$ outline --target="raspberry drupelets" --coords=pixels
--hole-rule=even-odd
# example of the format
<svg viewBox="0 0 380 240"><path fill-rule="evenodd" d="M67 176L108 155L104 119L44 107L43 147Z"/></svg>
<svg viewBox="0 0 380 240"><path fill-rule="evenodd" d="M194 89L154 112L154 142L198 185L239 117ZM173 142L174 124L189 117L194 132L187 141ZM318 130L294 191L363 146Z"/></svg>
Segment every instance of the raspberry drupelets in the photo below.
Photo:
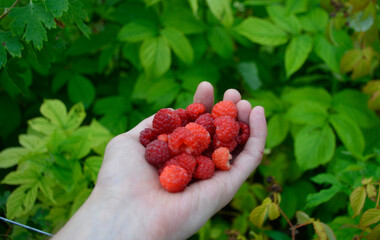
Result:
<svg viewBox="0 0 380 240"><path fill-rule="evenodd" d="M189 184L193 181L205 180L211 178L216 170L228 171L231 166L231 154L238 145L244 145L248 139L250 134L248 124L237 121L238 110L234 103L230 101L221 101L214 106L212 113L206 113L206 109L204 105L200 103L191 104L185 109L179 109L175 110L167 109L162 109L156 113L153 120L152 129L148 128L143 130L140 134L140 141L142 145L146 146L146 151L145 156L147 161L158 170L159 180L164 189L170 192L179 192L184 191Z"/></svg>

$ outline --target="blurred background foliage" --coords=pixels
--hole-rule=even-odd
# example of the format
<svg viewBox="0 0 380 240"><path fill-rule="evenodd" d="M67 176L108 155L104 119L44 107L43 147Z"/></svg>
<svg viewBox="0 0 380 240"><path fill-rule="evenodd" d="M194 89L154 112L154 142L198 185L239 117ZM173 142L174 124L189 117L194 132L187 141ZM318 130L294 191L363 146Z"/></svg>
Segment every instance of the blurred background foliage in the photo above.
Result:
<svg viewBox="0 0 380 240"><path fill-rule="evenodd" d="M264 105L268 122L268 136L264 158L260 166L242 186L231 203L210 220L192 239L294 239L296 229L300 239L380 239L379 185L380 167L380 134L379 5L376 0L113 0L2 0L0 5L0 144L1 214L17 221L54 233L69 219L86 199L94 185L106 144L113 136L126 131L162 107L183 108L192 102L193 93L200 82L209 80L215 87L217 100L222 99L223 92L229 88L236 88L254 105ZM6 239L35 239L44 237L1 222L0 231Z"/></svg>

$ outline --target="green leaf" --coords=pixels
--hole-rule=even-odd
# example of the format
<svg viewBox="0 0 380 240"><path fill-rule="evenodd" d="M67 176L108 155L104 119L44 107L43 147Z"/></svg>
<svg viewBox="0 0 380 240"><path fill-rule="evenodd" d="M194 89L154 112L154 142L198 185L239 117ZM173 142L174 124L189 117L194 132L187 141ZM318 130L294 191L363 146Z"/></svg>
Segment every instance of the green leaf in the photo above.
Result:
<svg viewBox="0 0 380 240"><path fill-rule="evenodd" d="M3 66L5 67L7 60L7 54L3 45L1 46L0 47L0 70ZM1 41L0 43L2 43Z"/></svg>
<svg viewBox="0 0 380 240"><path fill-rule="evenodd" d="M30 3L23 7L15 8L9 13L9 16L14 18L11 27L14 34L18 35L22 35L28 43L32 41L35 47L40 50L43 46L43 41L48 41L45 28L50 29L56 26L53 15L51 13L47 12L43 4L30 2Z"/></svg>
<svg viewBox="0 0 380 240"><path fill-rule="evenodd" d="M315 168L320 165L328 162L332 159L335 149L335 136L331 128L328 124L321 126L307 126L302 129L297 135L295 141L295 152L297 164L304 170L311 169Z"/></svg>
<svg viewBox="0 0 380 240"><path fill-rule="evenodd" d="M51 121L54 125L60 127L64 127L67 121L67 110L65 105L59 100L45 100L43 104L41 105L40 110L41 114Z"/></svg>
<svg viewBox="0 0 380 240"><path fill-rule="evenodd" d="M295 34L299 34L301 30L301 25L297 18L294 14L289 14L287 13L285 8L280 5L270 5L266 7L266 11L267 11L270 18L273 22L283 30L290 33Z"/></svg>
<svg viewBox="0 0 380 240"><path fill-rule="evenodd" d="M117 96L111 96L103 98L97 100L94 105L93 112L97 114L121 114L126 113L131 110L131 105L128 99L124 98L126 97L115 95Z"/></svg>
<svg viewBox="0 0 380 240"><path fill-rule="evenodd" d="M197 16L198 15L198 11L199 7L198 0L188 0L190 6L193 12L194 16Z"/></svg>
<svg viewBox="0 0 380 240"><path fill-rule="evenodd" d="M364 227L369 226L380 221L380 209L371 208L373 209L369 209L363 213L360 220L359 225L360 226Z"/></svg>
<svg viewBox="0 0 380 240"><path fill-rule="evenodd" d="M217 26L212 28L208 30L207 38L211 46L215 51L217 54L223 58L228 59L232 57L234 49L234 44L231 38L228 34L225 28L219 27Z"/></svg>
<svg viewBox="0 0 380 240"><path fill-rule="evenodd" d="M45 152L46 150L46 138L41 138L40 136L29 134L21 134L20 136L19 134L19 139L20 145L31 152L35 152L36 153L41 152Z"/></svg>
<svg viewBox="0 0 380 240"><path fill-rule="evenodd" d="M296 212L297 224L302 224L309 223L314 221L314 219L309 217L308 214L302 211L298 211Z"/></svg>
<svg viewBox="0 0 380 240"><path fill-rule="evenodd" d="M68 114L67 119L65 126L65 129L70 130L76 130L81 124L85 118L86 117L86 113L84 107L85 106L81 103L77 103L79 104L76 104L70 109Z"/></svg>
<svg viewBox="0 0 380 240"><path fill-rule="evenodd" d="M185 63L189 65L193 62L194 54L193 49L190 43L184 34L174 28L166 28L161 31L162 36L167 40L170 46L176 55Z"/></svg>
<svg viewBox="0 0 380 240"><path fill-rule="evenodd" d="M91 141L91 128L89 127L82 127L74 132L71 136L64 140L60 147L63 152L64 152L73 159L80 159L84 157L89 154L90 151L92 146Z"/></svg>
<svg viewBox="0 0 380 240"><path fill-rule="evenodd" d="M55 76L52 83L52 89L53 93L55 93L61 89L69 80L71 78L72 74L70 71L59 71Z"/></svg>
<svg viewBox="0 0 380 240"><path fill-rule="evenodd" d="M300 69L306 60L310 53L312 49L312 45L313 43L312 38L307 35L299 35L294 37L288 45L286 49L285 56L285 65L286 73L288 78L295 72Z"/></svg>
<svg viewBox="0 0 380 240"><path fill-rule="evenodd" d="M308 32L316 33L317 32L324 33L327 27L327 26L329 19L328 13L321 8L314 8L309 11L307 15L300 17L301 24L303 29Z"/></svg>
<svg viewBox="0 0 380 240"><path fill-rule="evenodd" d="M339 186L333 185L333 186L327 189L320 190L318 193L313 193L308 195L307 197L307 201L306 208L309 208L317 206L323 203L328 201L339 192L341 191L341 187Z"/></svg>
<svg viewBox="0 0 380 240"><path fill-rule="evenodd" d="M0 32L0 68L6 64L7 60L7 55L5 51L6 49L10 55L14 57L21 57L21 50L23 50L23 46L20 42L18 38L16 36L12 36L12 32Z"/></svg>
<svg viewBox="0 0 380 240"><path fill-rule="evenodd" d="M28 189L28 186L22 185L14 190L10 195L7 200L6 207L6 214L7 218L12 219L14 219L18 217L22 214L23 210L23 203L25 199L26 195L25 191Z"/></svg>
<svg viewBox="0 0 380 240"><path fill-rule="evenodd" d="M320 104L322 106L327 109L331 106L332 97L331 96L326 90L322 88L309 87L306 87L302 88L298 88L290 90L284 91L284 93L281 98L286 101L292 104L296 104L300 102L312 102Z"/></svg>
<svg viewBox="0 0 380 240"><path fill-rule="evenodd" d="M85 172L89 172L94 183L96 183L97 177L101 166L103 161L103 158L99 156L91 156L87 158L86 157L84 168L85 168Z"/></svg>
<svg viewBox="0 0 380 240"><path fill-rule="evenodd" d="M46 135L49 135L54 132L55 128L55 126L49 121L45 118L41 117L36 117L38 118L34 118L28 121L28 125L33 129Z"/></svg>
<svg viewBox="0 0 380 240"><path fill-rule="evenodd" d="M11 172L2 180L2 184L16 185L27 184L38 182L39 178L40 177L38 172L33 168L28 168L23 171L17 170L19 171Z"/></svg>
<svg viewBox="0 0 380 240"><path fill-rule="evenodd" d="M127 116L123 115L119 115L109 114L107 115L106 115L99 120L100 123L108 129L113 135L117 135L122 133L126 131L127 129Z"/></svg>
<svg viewBox="0 0 380 240"><path fill-rule="evenodd" d="M328 116L327 109L315 102L301 102L299 103L294 105L290 108L286 114L287 119L295 123L304 124L322 124L327 121Z"/></svg>
<svg viewBox="0 0 380 240"><path fill-rule="evenodd" d="M325 173L321 173L323 174L319 174L311 178L312 181L316 183L321 184L326 183L334 185L340 185L340 183L336 177L337 176L335 176L331 174Z"/></svg>
<svg viewBox="0 0 380 240"><path fill-rule="evenodd" d="M26 213L30 211L33 207L37 198L38 192L38 185L35 185L29 189L30 190L26 192L26 194L23 205L24 205L24 213Z"/></svg>
<svg viewBox="0 0 380 240"><path fill-rule="evenodd" d="M68 94L70 99L73 103L77 103L82 102L86 108L89 107L95 98L95 88L93 84L86 78L80 75L76 75L69 80L68 89Z"/></svg>
<svg viewBox="0 0 380 240"><path fill-rule="evenodd" d="M58 18L62 16L63 13L68 11L69 7L69 4L67 0L45 0L45 3L46 9L52 13L54 17Z"/></svg>
<svg viewBox="0 0 380 240"><path fill-rule="evenodd" d="M266 198L262 204L253 209L249 216L250 221L256 226L260 228L261 228L268 214L268 205L270 204L271 200L267 198Z"/></svg>
<svg viewBox="0 0 380 240"><path fill-rule="evenodd" d="M286 11L290 14L302 13L307 11L309 1L307 0L287 0L286 3Z"/></svg>
<svg viewBox="0 0 380 240"><path fill-rule="evenodd" d="M288 35L284 32L278 27L269 22L269 21L254 17L249 17L240 24L235 28L236 32L246 37L253 42L263 45L274 46L282 45L288 41Z"/></svg>
<svg viewBox="0 0 380 240"><path fill-rule="evenodd" d="M324 229L324 231L327 237L327 240L335 240L337 239L332 229L326 224L322 222L321 223Z"/></svg>
<svg viewBox="0 0 380 240"><path fill-rule="evenodd" d="M338 73L340 72L339 62L339 58L337 54L337 48L328 42L326 38L322 35L318 35L315 37L314 46L314 50L317 55L322 59L333 72Z"/></svg>
<svg viewBox="0 0 380 240"><path fill-rule="evenodd" d="M327 235L324 227L320 221L318 220L319 221L314 221L313 224L314 229L317 235L320 240L327 240Z"/></svg>
<svg viewBox="0 0 380 240"><path fill-rule="evenodd" d="M53 180L54 177L50 177L44 176L40 182L39 183L39 187L41 191L51 202L55 204L57 202L54 200L54 196L53 187L57 184Z"/></svg>
<svg viewBox="0 0 380 240"><path fill-rule="evenodd" d="M273 148L282 143L285 139L288 134L290 125L288 120L281 114L274 114L270 119L268 123L268 134L266 143L268 148Z"/></svg>
<svg viewBox="0 0 380 240"><path fill-rule="evenodd" d="M148 88L147 93L147 102L153 104L154 104L154 108L157 109L163 108L168 106L174 101L178 94L181 88L181 86L173 79L164 77L157 82L153 84Z"/></svg>
<svg viewBox="0 0 380 240"><path fill-rule="evenodd" d="M211 83L212 84L216 84L219 79L220 76L218 70L215 65L211 63L208 61L201 61L196 64L192 65L192 67L187 69L178 76L183 82L182 85L183 88L188 90L191 92L195 92L196 89L199 83L203 81L207 81Z"/></svg>
<svg viewBox="0 0 380 240"><path fill-rule="evenodd" d="M165 7L164 11L160 17L160 19L165 27L172 27L177 29L185 34L192 34L204 32L205 28L204 23L197 19L195 17L189 8L184 7L179 4L173 3L174 4L169 4Z"/></svg>
<svg viewBox="0 0 380 240"><path fill-rule="evenodd" d="M10 147L12 148L7 148L1 151L0 154L0 168L8 168L17 165L20 159L30 152L26 149L21 147Z"/></svg>
<svg viewBox="0 0 380 240"><path fill-rule="evenodd" d="M256 63L254 62L242 62L238 64L237 67L238 72L242 75L243 79L252 90L258 90L261 86L262 85L261 80L258 73L258 69Z"/></svg>
<svg viewBox="0 0 380 240"><path fill-rule="evenodd" d="M350 205L353 210L353 217L354 217L360 214L361 210L362 210L365 203L366 195L365 187L361 186L360 186L356 188L355 189L351 194L350 197Z"/></svg>
<svg viewBox="0 0 380 240"><path fill-rule="evenodd" d="M76 25L83 34L88 38L91 33L91 31L88 26L84 23L84 21L88 21L88 17L87 13L84 9L84 7L82 1L78 0L69 0L69 8L68 12L69 18L72 22L76 24Z"/></svg>
<svg viewBox="0 0 380 240"><path fill-rule="evenodd" d="M91 145L94 151L99 154L104 154L104 151L108 142L112 139L112 135L109 130L102 125L97 121L93 119L90 125L91 131L92 132Z"/></svg>
<svg viewBox="0 0 380 240"><path fill-rule="evenodd" d="M231 6L231 0L206 0L208 6L213 15L219 20L227 27L229 27L231 26L233 22L233 18Z"/></svg>
<svg viewBox="0 0 380 240"><path fill-rule="evenodd" d="M157 35L158 34L158 30L156 24L148 20L141 19L137 19L137 20L131 22L126 25L122 28L118 34L118 41L138 42Z"/></svg>
<svg viewBox="0 0 380 240"><path fill-rule="evenodd" d="M162 36L158 38L154 38L146 39L141 46L140 51L140 59L141 63L144 68L145 72L150 76L154 77L158 77L164 74L169 68L171 64L171 58L170 49L168 44Z"/></svg>
<svg viewBox="0 0 380 240"><path fill-rule="evenodd" d="M364 137L362 132L357 124L350 119L344 116L345 115L340 115L334 114L336 115L331 115L329 119L337 134L343 143L346 148L353 154L361 156L363 153L365 145Z"/></svg>

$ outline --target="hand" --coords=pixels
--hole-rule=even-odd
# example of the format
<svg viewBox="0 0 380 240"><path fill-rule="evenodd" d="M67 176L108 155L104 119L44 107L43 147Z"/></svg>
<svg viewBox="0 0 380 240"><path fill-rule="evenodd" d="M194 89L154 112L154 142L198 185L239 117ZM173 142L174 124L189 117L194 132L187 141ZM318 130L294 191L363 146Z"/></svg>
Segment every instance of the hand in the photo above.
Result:
<svg viewBox="0 0 380 240"><path fill-rule="evenodd" d="M139 143L139 134L144 128L151 127L153 116L146 119L133 129L112 139L106 149L103 163L100 170L96 186L89 198L74 216L56 236L56 238L69 239L186 239L199 230L206 221L229 202L242 184L259 164L263 154L267 132L266 122L263 107L252 108L249 102L241 99L240 92L230 89L225 92L224 99L232 101L238 106L238 121L249 122L251 134L244 148L234 159L229 171L216 171L211 179L196 182L191 184L182 193L170 193L163 189L159 182L157 170L146 162L144 155L146 149ZM204 82L199 85L194 97L194 102L202 102L210 113L214 103L213 88L211 84Z"/></svg>

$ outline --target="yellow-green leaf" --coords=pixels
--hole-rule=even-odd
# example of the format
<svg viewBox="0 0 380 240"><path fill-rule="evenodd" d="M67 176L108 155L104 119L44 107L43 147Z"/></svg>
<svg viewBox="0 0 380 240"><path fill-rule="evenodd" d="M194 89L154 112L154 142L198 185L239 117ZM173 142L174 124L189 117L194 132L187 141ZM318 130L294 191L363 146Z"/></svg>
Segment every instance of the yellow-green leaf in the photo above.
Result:
<svg viewBox="0 0 380 240"><path fill-rule="evenodd" d="M349 5L350 3L353 8L352 13L355 13L363 10L369 5L370 1L371 0L349 0Z"/></svg>
<svg viewBox="0 0 380 240"><path fill-rule="evenodd" d="M8 168L18 164L19 160L29 152L27 149L20 147L14 147L10 148L7 148L0 152L0 168Z"/></svg>
<svg viewBox="0 0 380 240"><path fill-rule="evenodd" d="M366 185L372 182L373 177L369 177L371 178L363 178L361 182L363 184L361 185Z"/></svg>
<svg viewBox="0 0 380 240"><path fill-rule="evenodd" d="M368 184L366 187L366 191L368 198L369 198L374 201L375 201L377 195L377 191L375 186L373 185L375 184Z"/></svg>
<svg viewBox="0 0 380 240"><path fill-rule="evenodd" d="M332 229L326 224L322 222L321 223L323 226L328 240L336 240L336 237Z"/></svg>
<svg viewBox="0 0 380 240"><path fill-rule="evenodd" d="M359 225L360 226L364 227L369 226L380 221L380 209L378 209L372 208L374 209L369 209L363 213L360 220Z"/></svg>
<svg viewBox="0 0 380 240"><path fill-rule="evenodd" d="M302 211L298 211L296 212L297 224L302 224L309 223L314 221L314 219L309 217L308 214Z"/></svg>
<svg viewBox="0 0 380 240"><path fill-rule="evenodd" d="M55 129L55 126L49 121L46 118L42 117L36 117L38 118L34 118L28 121L28 125L33 129L36 131L49 135L53 133Z"/></svg>
<svg viewBox="0 0 380 240"><path fill-rule="evenodd" d="M380 108L380 80L372 80L367 83L363 89L363 92L369 95L371 95L370 99L368 101L368 107L373 110L379 110Z"/></svg>
<svg viewBox="0 0 380 240"><path fill-rule="evenodd" d="M361 51L358 49L353 49L348 51L343 55L343 56L340 63L340 68L342 73L346 73L352 71L357 64L360 60L362 56Z"/></svg>
<svg viewBox="0 0 380 240"><path fill-rule="evenodd" d="M376 240L380 239L380 224L379 224L373 229L372 230L368 236L368 240Z"/></svg>
<svg viewBox="0 0 380 240"><path fill-rule="evenodd" d="M327 236L325 229L322 223L318 221L314 221L313 223L314 229L319 238L319 240L326 240L328 239Z"/></svg>
<svg viewBox="0 0 380 240"><path fill-rule="evenodd" d="M276 219L280 216L280 212L276 203L271 203L267 206L269 206L268 211L269 209L268 216L271 221L272 220Z"/></svg>
<svg viewBox="0 0 380 240"><path fill-rule="evenodd" d="M223 23L226 27L230 27L232 25L233 21L233 16L231 6L231 0L206 0L208 7L209 5L210 10L215 17Z"/></svg>
<svg viewBox="0 0 380 240"><path fill-rule="evenodd" d="M24 185L22 185L14 190L9 196L7 200L6 207L6 214L7 218L12 219L14 219L21 215L23 210L23 202L25 198L26 195L25 190L28 188Z"/></svg>
<svg viewBox="0 0 380 240"><path fill-rule="evenodd" d="M66 124L65 127L66 130L76 130L81 124L86 116L85 108L84 107L83 103L77 103L79 104L75 104L69 111Z"/></svg>
<svg viewBox="0 0 380 240"><path fill-rule="evenodd" d="M263 224L268 214L269 203L270 204L271 204L271 200L269 198L265 198L261 205L254 208L250 214L249 218L251 222L255 225L260 228Z"/></svg>
<svg viewBox="0 0 380 240"><path fill-rule="evenodd" d="M45 100L43 104L42 104L40 108L40 113L41 111L42 115L49 119L53 124L57 126L62 127L64 126L67 120L67 110L65 105L59 100Z"/></svg>
<svg viewBox="0 0 380 240"><path fill-rule="evenodd" d="M23 171L19 171L11 172L5 177L1 183L4 184L14 185L27 184L38 182L40 175L39 173L32 168L28 168Z"/></svg>
<svg viewBox="0 0 380 240"><path fill-rule="evenodd" d="M361 187L358 187L351 193L350 198L350 204L353 210L354 216L355 216L359 215L364 205L366 197L366 192L364 187L363 186L359 186Z"/></svg>

